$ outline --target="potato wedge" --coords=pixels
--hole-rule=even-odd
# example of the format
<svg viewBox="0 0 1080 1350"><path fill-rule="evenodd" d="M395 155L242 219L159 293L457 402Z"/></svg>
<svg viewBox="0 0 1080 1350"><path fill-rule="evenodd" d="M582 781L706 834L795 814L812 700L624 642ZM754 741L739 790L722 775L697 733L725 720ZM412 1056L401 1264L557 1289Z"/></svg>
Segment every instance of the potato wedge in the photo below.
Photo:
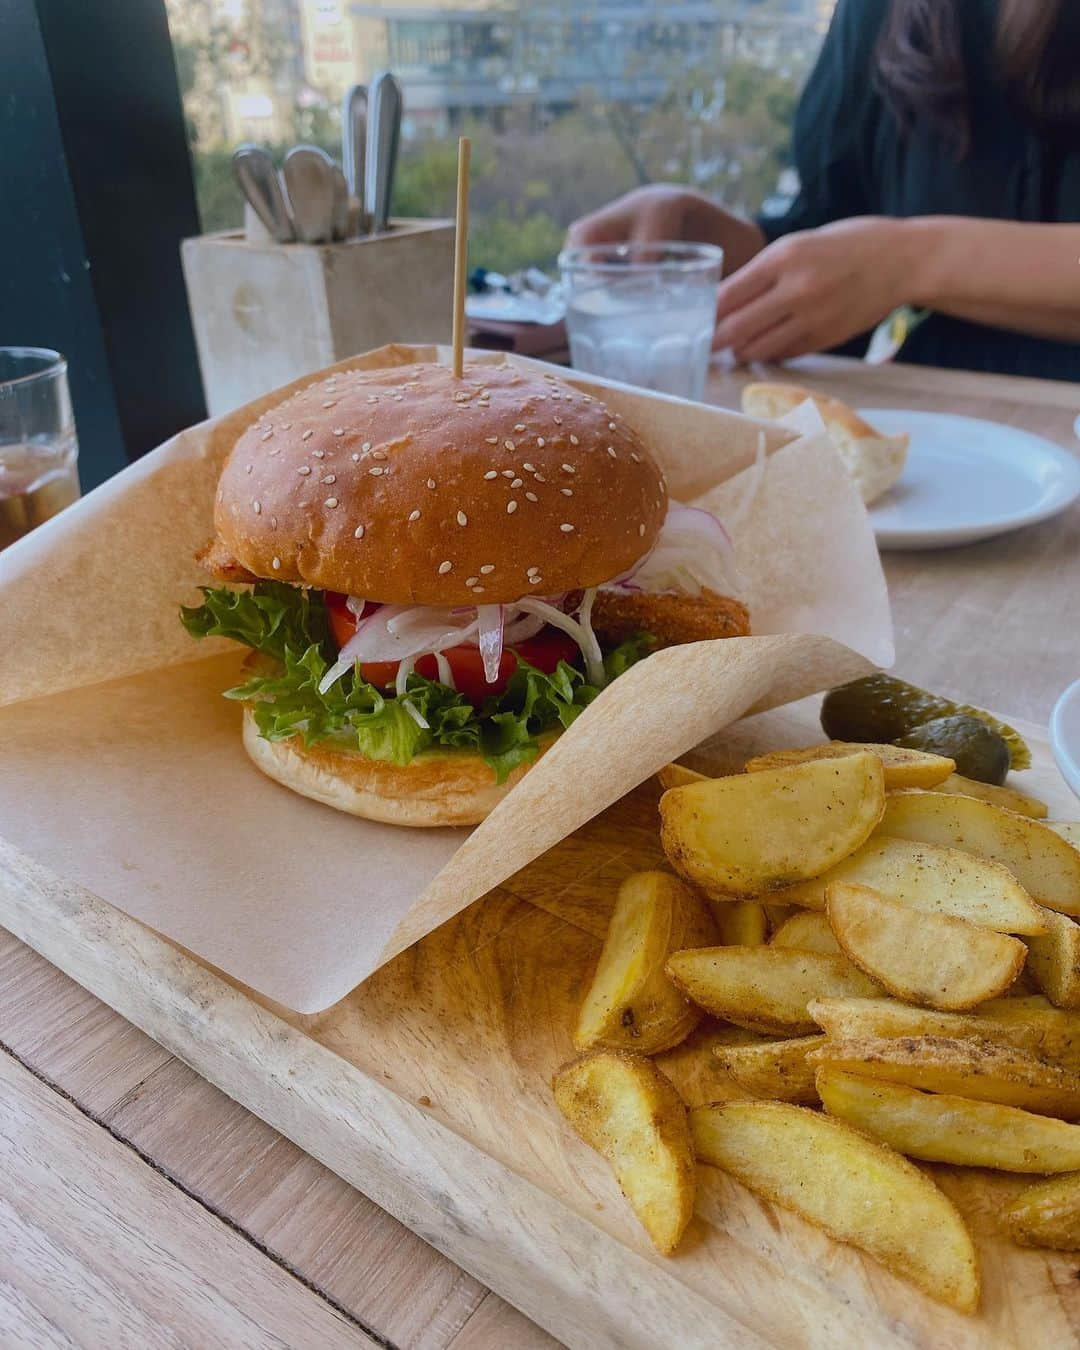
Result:
<svg viewBox="0 0 1080 1350"><path fill-rule="evenodd" d="M765 943L768 935L768 922L763 906L757 901L725 901L714 904L713 911L721 943L725 945L744 946L757 946Z"/></svg>
<svg viewBox="0 0 1080 1350"><path fill-rule="evenodd" d="M932 789L939 792L972 796L1022 815L1037 819L1044 819L1049 814L1046 804L1009 786L988 784L954 773Z"/></svg>
<svg viewBox="0 0 1080 1350"><path fill-rule="evenodd" d="M716 943L716 929L704 899L668 872L650 871L632 875L622 883L593 979L581 1008L573 1042L580 1051L600 1047L631 1050L648 1055L679 1043L699 1021L702 1013L668 979L663 969L670 951Z"/></svg>
<svg viewBox="0 0 1080 1350"><path fill-rule="evenodd" d="M744 1096L811 1105L819 1101L815 1084L816 1066L807 1063L806 1055L824 1042L825 1037L819 1035L736 1045L716 1045L712 1052L720 1067L738 1090L724 1094L729 1100Z"/></svg>
<svg viewBox="0 0 1080 1350"><path fill-rule="evenodd" d="M886 791L901 788L931 788L945 781L954 773L956 765L952 759L918 750L885 744L831 741L803 748L774 751L757 756L745 764L746 772L758 772L819 759L830 759L861 752L871 752L881 761Z"/></svg>
<svg viewBox="0 0 1080 1350"><path fill-rule="evenodd" d="M1022 1173L1054 1173L1080 1169L1080 1126L996 1103L943 1094L932 1094L901 1084L876 1080L825 1066L817 1070L816 1088L827 1112L844 1120L910 1157L925 1161Z"/></svg>
<svg viewBox="0 0 1080 1350"><path fill-rule="evenodd" d="M709 776L677 763L672 763L658 770L657 777L664 791L674 788L697 782L707 781Z"/></svg>
<svg viewBox="0 0 1080 1350"><path fill-rule="evenodd" d="M668 790L660 800L662 847L677 872L712 892L719 890L735 896L752 896L823 873L861 845L879 822L885 805L881 761L866 752L835 759L814 761L786 768L714 779Z"/></svg>
<svg viewBox="0 0 1080 1350"><path fill-rule="evenodd" d="M827 887L827 916L841 949L860 969L898 998L943 1010L963 1011L1002 994L1015 980L1028 954L1021 941L949 915L917 912L865 886L836 882Z"/></svg>
<svg viewBox="0 0 1080 1350"><path fill-rule="evenodd" d="M790 905L776 904L765 902L763 904L769 924L771 933L775 934L787 919L799 911L799 907Z"/></svg>
<svg viewBox="0 0 1080 1350"><path fill-rule="evenodd" d="M721 1067L713 1051L717 1048L735 1045L764 1043L762 1037L744 1028L726 1024L702 1024L678 1046L657 1056L653 1062L672 1083L686 1105L692 1107L730 1099L741 1099L748 1096Z"/></svg>
<svg viewBox="0 0 1080 1350"><path fill-rule="evenodd" d="M1013 874L1037 903L1062 912L1080 914L1080 852L1049 827L1036 820L969 796L907 790L889 795L879 834L950 846L1002 864Z"/></svg>
<svg viewBox="0 0 1080 1350"><path fill-rule="evenodd" d="M866 844L823 876L787 888L782 894L809 908L824 909L826 886L837 881L869 886L888 897L923 912L951 914L1000 931L1026 934L1046 931L1044 913L1005 866L952 848L885 836L879 831Z"/></svg>
<svg viewBox="0 0 1080 1350"><path fill-rule="evenodd" d="M1080 1172L1034 1184L1026 1188L1005 1207L1003 1215L1007 1229L1015 1241L1024 1246L1069 1251L1080 1251Z"/></svg>
<svg viewBox="0 0 1080 1350"><path fill-rule="evenodd" d="M1067 1009L1080 1009L1080 925L1067 915L1045 909L1044 914L1049 929L1044 935L1027 937L1028 967L1038 987L1056 1007Z"/></svg>
<svg viewBox="0 0 1080 1350"><path fill-rule="evenodd" d="M979 1273L975 1247L958 1211L927 1175L897 1153L838 1120L798 1106L777 1102L733 1102L695 1109L689 1117L698 1160L720 1167L759 1195L802 1216L839 1241L853 1245L939 1301L970 1314L979 1302Z"/></svg>
<svg viewBox="0 0 1080 1350"><path fill-rule="evenodd" d="M672 1255L693 1213L696 1185L696 1169L686 1110L673 1085L647 1058L615 1051L598 1051L566 1066L554 1077L553 1088L556 1105L579 1136L611 1164L620 1187L657 1249L664 1255Z"/></svg>
<svg viewBox="0 0 1080 1350"><path fill-rule="evenodd" d="M1052 822L1047 820L1046 825L1075 847L1080 849L1080 823L1058 821Z"/></svg>
<svg viewBox="0 0 1080 1350"><path fill-rule="evenodd" d="M816 952L827 955L842 955L841 949L830 926L826 914L809 910L795 913L774 933L769 945L776 947L787 947Z"/></svg>
<svg viewBox="0 0 1080 1350"><path fill-rule="evenodd" d="M967 1013L935 1011L890 999L816 999L807 1006L810 1014L826 1034L835 1037L918 1037L927 1035L990 1041L1012 1046L1071 1070L1080 1069L1080 1015L1056 1009L1042 996L993 1000Z"/></svg>
<svg viewBox="0 0 1080 1350"><path fill-rule="evenodd" d="M1071 1120L1080 1115L1080 1074L1038 1058L1012 1046L930 1035L897 1038L827 1037L825 1044L807 1056L818 1065L828 1065L872 1078L901 1083L926 1090L999 1103Z"/></svg>
<svg viewBox="0 0 1080 1350"><path fill-rule="evenodd" d="M816 1034L817 1026L806 1010L810 999L842 996L871 997L881 993L881 988L844 957L770 946L701 948L673 953L666 966L669 976L690 999L714 1015L756 1031L789 1036Z"/></svg>

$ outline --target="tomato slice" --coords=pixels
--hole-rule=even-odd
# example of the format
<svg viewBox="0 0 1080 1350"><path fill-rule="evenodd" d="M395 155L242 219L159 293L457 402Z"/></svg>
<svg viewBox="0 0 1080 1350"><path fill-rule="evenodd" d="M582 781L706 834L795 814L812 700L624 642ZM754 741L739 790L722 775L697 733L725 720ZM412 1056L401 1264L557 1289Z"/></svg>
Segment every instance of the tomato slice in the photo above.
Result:
<svg viewBox="0 0 1080 1350"><path fill-rule="evenodd" d="M457 690L474 706L505 689L517 666L517 656L546 673L553 673L561 659L571 663L579 654L579 648L570 636L548 626L533 637L526 639L503 651L496 680L489 684L485 677L482 658L478 647L465 645L448 648L443 653L449 664ZM326 591L325 599L332 636L340 649L356 631L358 619L347 606L346 596ZM392 661L362 663L360 668L363 679L380 688L393 685L399 663ZM418 659L415 667L418 673L432 680L438 680L437 662L432 654ZM365 614L375 609L365 605Z"/></svg>

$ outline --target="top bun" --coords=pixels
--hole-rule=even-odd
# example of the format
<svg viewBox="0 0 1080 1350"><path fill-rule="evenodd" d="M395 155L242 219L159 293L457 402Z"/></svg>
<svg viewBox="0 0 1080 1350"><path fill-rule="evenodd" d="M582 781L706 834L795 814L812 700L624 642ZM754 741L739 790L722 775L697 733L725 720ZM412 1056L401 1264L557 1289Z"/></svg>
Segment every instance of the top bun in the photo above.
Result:
<svg viewBox="0 0 1080 1350"><path fill-rule="evenodd" d="M240 437L221 473L214 518L220 545L249 573L387 603L439 605L509 603L529 594L552 594L605 582L627 570L652 546L667 511L664 476L633 429L601 402L551 375L534 375L508 365L471 366L460 379L443 365L420 364L372 371L341 372L319 380L268 411Z"/></svg>

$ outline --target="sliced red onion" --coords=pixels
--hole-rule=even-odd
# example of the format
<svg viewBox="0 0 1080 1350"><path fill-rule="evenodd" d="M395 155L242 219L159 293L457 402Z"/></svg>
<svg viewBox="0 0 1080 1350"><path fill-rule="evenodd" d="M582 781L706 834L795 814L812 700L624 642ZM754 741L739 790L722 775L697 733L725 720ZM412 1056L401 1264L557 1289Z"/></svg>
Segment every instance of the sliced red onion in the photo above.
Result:
<svg viewBox="0 0 1080 1350"><path fill-rule="evenodd" d="M629 577L635 589L651 592L680 591L695 595L704 587L725 595L738 595L742 589L731 540L720 521L708 511L672 502L663 526L651 550L630 572L610 585L615 589L629 589Z"/></svg>
<svg viewBox="0 0 1080 1350"><path fill-rule="evenodd" d="M539 633L544 626L544 618L533 614L523 614L505 623L503 638L504 647L509 647L521 642L525 641ZM508 606L512 612L516 612L518 606Z"/></svg>
<svg viewBox="0 0 1080 1350"><path fill-rule="evenodd" d="M498 678L504 643L504 607L500 605L482 605L477 607L478 637L478 645L482 657L485 679L488 684L494 684Z"/></svg>
<svg viewBox="0 0 1080 1350"><path fill-rule="evenodd" d="M346 608L358 619L364 618L364 611L368 602L363 599L351 596L346 596Z"/></svg>

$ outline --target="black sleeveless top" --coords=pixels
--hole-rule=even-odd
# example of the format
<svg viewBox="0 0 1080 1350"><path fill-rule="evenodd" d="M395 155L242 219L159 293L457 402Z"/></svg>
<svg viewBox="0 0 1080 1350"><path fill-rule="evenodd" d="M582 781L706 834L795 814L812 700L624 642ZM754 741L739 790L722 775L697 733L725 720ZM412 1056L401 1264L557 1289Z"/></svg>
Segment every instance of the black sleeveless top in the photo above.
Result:
<svg viewBox="0 0 1080 1350"><path fill-rule="evenodd" d="M1080 134L1058 140L1044 138L1012 108L996 78L993 53L997 0L966 0L964 11L965 52L973 138L969 154L959 163L934 125L918 123L906 133L873 86L874 53L890 0L839 0L828 35L802 96L794 125L793 152L801 183L800 194L783 217L758 221L770 241L784 234L859 215L954 215L1033 222L1080 222ZM899 360L985 371L1080 381L1080 344L1040 338L933 313L912 335L902 349ZM864 336L843 349L860 355L867 344Z"/></svg>

